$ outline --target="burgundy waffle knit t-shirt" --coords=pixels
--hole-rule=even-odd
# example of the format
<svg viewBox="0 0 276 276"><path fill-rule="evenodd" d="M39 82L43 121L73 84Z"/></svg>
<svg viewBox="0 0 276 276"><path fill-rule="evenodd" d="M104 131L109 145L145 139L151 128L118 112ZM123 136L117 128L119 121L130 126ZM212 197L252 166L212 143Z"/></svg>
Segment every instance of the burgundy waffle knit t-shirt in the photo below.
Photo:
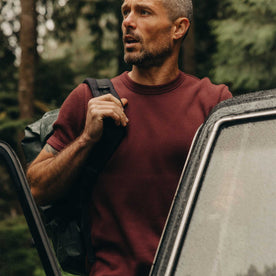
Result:
<svg viewBox="0 0 276 276"><path fill-rule="evenodd" d="M96 252L96 261L91 270L90 275L103 276L115 276L123 275L132 276L148 275L158 244L189 149L196 130L204 121L214 106L221 101L231 97L231 93L225 85L213 85L208 78L199 79L181 72L175 80L167 84L158 86L148 86L137 84L130 79L127 72L114 78L112 82L119 96L129 99L125 112L130 121L127 127L127 135L109 161L97 181L92 192L90 209L91 213L92 225L91 231L93 246ZM59 117L55 125L55 132L47 142L59 152L81 134L85 124L87 105L92 96L87 84L80 84L68 97L62 106Z"/></svg>

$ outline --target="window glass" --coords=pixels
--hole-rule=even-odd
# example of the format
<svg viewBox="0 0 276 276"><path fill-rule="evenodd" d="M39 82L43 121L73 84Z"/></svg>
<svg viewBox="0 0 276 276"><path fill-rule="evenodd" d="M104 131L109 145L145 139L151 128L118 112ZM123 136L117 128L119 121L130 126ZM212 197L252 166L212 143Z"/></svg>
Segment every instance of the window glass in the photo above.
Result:
<svg viewBox="0 0 276 276"><path fill-rule="evenodd" d="M226 127L222 129L214 149L203 181L202 186L186 238L178 262L175 275L188 276L219 276L276 275L276 168L276 120L260 121Z"/></svg>
<svg viewBox="0 0 276 276"><path fill-rule="evenodd" d="M45 272L41 263L38 252L34 245L33 239L28 226L15 190L15 185L9 171L5 161L2 155L0 155L0 275L11 276L45 276ZM72 274L61 271L62 276L72 276Z"/></svg>
<svg viewBox="0 0 276 276"><path fill-rule="evenodd" d="M0 156L0 275L12 276L25 275L29 275L44 276L45 274L39 258L38 252L34 246L32 238L22 210L19 202L17 198L17 194L15 193L13 181L7 168L2 156Z"/></svg>

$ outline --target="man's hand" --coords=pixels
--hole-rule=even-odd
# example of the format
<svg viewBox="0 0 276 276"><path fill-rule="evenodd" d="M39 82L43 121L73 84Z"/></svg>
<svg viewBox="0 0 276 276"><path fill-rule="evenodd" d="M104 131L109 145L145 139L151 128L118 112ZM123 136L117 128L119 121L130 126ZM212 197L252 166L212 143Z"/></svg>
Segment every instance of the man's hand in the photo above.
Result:
<svg viewBox="0 0 276 276"><path fill-rule="evenodd" d="M63 197L74 183L75 180L78 176L79 171L85 161L91 150L101 138L103 131L103 119L108 118L112 118L116 125L127 126L128 120L124 112L124 108L127 104L127 99L121 99L122 103L115 97L109 94L94 98L89 101L84 131L74 142L58 153L49 145L47 144L30 166L27 172L27 176L30 184L32 194L38 203L44 205L49 204Z"/></svg>
<svg viewBox="0 0 276 276"><path fill-rule="evenodd" d="M127 104L128 100L122 97L121 102L111 94L107 94L102 96L91 99L88 103L88 107L85 126L84 130L81 136L88 143L94 144L100 140L103 132L103 120L106 118L112 118L117 126L121 125L125 127L128 123L128 119L124 112L124 108Z"/></svg>

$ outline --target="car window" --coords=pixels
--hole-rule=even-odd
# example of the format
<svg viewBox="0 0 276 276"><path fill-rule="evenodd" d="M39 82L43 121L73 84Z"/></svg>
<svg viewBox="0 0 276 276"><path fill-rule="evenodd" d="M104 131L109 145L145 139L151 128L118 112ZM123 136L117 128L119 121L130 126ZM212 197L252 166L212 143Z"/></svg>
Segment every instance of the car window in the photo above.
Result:
<svg viewBox="0 0 276 276"><path fill-rule="evenodd" d="M22 210L18 200L16 192L14 188L13 180L7 167L6 162L0 154L0 275L12 276L23 275L34 275L41 276L45 275L38 253L36 249Z"/></svg>
<svg viewBox="0 0 276 276"><path fill-rule="evenodd" d="M23 275L48 276L60 276L62 275L50 242L38 209L31 194L25 175L17 155L7 143L0 141L0 275L11 276Z"/></svg>
<svg viewBox="0 0 276 276"><path fill-rule="evenodd" d="M201 188L198 198L178 261L174 275L188 276L215 275L233 276L262 275L276 275L276 171L274 167L276 163L276 119L260 121L242 122L238 124L224 125L216 142L201 184Z"/></svg>

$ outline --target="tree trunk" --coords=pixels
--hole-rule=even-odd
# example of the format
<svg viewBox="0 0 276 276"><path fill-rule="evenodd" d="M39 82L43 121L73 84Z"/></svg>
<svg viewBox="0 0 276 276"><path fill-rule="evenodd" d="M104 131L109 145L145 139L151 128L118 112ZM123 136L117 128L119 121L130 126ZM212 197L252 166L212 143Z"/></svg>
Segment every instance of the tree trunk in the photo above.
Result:
<svg viewBox="0 0 276 276"><path fill-rule="evenodd" d="M22 10L21 15L20 45L21 49L21 61L19 69L19 87L18 96L19 102L20 118L24 119L33 118L34 109L33 105L35 76L36 52L36 21L35 0L21 0L21 6Z"/></svg>

